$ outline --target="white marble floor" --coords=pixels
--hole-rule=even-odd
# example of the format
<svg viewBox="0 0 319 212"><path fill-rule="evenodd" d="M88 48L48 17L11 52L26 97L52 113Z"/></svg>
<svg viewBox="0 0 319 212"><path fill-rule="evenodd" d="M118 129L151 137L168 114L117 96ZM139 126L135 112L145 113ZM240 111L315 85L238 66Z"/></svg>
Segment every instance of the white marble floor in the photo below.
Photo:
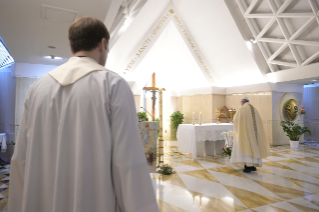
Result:
<svg viewBox="0 0 319 212"><path fill-rule="evenodd" d="M192 160L189 154L178 152L177 142L166 142L165 149L165 163L171 164L177 173L170 176L164 176L153 174L152 178L161 211L163 212L188 211L192 212L229 211L257 211L261 212L290 211L296 212L305 211L319 211L319 143L311 143L303 145L297 150L292 150L287 146L271 147L270 157L263 159L264 166L256 172L246 173L242 172L242 167L237 167L230 164L228 159L207 157L209 158L199 158Z"/></svg>

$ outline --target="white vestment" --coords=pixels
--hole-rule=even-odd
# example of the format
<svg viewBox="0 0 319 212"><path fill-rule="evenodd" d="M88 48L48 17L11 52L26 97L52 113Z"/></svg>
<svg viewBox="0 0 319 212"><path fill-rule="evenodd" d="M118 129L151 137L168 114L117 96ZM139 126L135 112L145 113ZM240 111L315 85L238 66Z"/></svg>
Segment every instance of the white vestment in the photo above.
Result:
<svg viewBox="0 0 319 212"><path fill-rule="evenodd" d="M151 212L159 212L138 129L138 122L133 95L127 83L123 78L99 65L91 58L72 57L69 61L36 81L30 88L25 98L25 102L14 153L11 163L11 171L9 193L9 212Z"/></svg>
<svg viewBox="0 0 319 212"><path fill-rule="evenodd" d="M267 157L269 154L270 149L266 137L263 125L259 114L256 108L254 108L250 103L246 103L241 107L239 108L234 117L234 129L235 127L234 136L234 140L230 162L239 164L243 165L261 167L262 165L262 158Z"/></svg>
<svg viewBox="0 0 319 212"><path fill-rule="evenodd" d="M242 165L253 166L258 167L262 167L262 159L260 158L254 158L250 156L247 155L240 150L237 144L237 139L235 136L234 140L230 162L232 163L236 163Z"/></svg>

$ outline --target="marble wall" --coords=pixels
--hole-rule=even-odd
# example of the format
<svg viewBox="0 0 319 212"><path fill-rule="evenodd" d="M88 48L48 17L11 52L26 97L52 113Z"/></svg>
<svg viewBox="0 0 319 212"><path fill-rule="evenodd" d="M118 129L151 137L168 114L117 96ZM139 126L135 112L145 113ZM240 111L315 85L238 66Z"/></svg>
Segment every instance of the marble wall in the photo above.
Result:
<svg viewBox="0 0 319 212"><path fill-rule="evenodd" d="M184 114L185 118L185 123L191 123L193 116L193 112L195 112L195 120L198 121L200 112L202 113L202 121L205 123L209 123L216 122L216 117L215 110L218 108L222 109L225 105L225 95L207 94L206 95L202 95L186 96L176 97L177 99L177 110Z"/></svg>
<svg viewBox="0 0 319 212"><path fill-rule="evenodd" d="M286 93L273 91L269 91L265 92L258 92L238 94L222 95L211 94L203 95L186 96L176 97L176 110L178 110L185 115L185 123L190 123L192 120L192 115L194 111L198 120L199 113L202 112L204 122L209 123L216 122L216 116L215 111L218 106L221 110L225 106L236 109L240 108L240 101L243 96L247 96L250 100L251 104L255 106L259 113L263 122L267 138L270 145L280 145L289 144L289 139L283 131L280 125L281 117L280 115L281 111L281 100ZM288 93L294 96L301 106L303 105L303 94L295 92L293 93ZM296 122L303 126L303 116L299 116ZM299 141L303 142L303 136Z"/></svg>
<svg viewBox="0 0 319 212"><path fill-rule="evenodd" d="M273 136L272 121L272 92L270 91L268 92L256 92L252 93L238 94L226 95L226 105L228 108L232 108L237 109L241 106L240 104L241 98L245 96L249 98L251 104L256 108L260 115L263 122L268 142L272 145L273 145Z"/></svg>
<svg viewBox="0 0 319 212"><path fill-rule="evenodd" d="M315 141L319 141L319 87L306 87L304 90L304 105L306 112L304 119L305 117L305 126L309 128L311 130L312 134L311 136L307 134L305 136L305 140Z"/></svg>
<svg viewBox="0 0 319 212"><path fill-rule="evenodd" d="M273 131L273 144L276 145L282 145L289 144L289 139L283 131L281 125L280 127L280 123L282 120L280 115L282 112L281 101L285 94L287 94L288 93L282 92L272 92L272 103L273 101L272 108L272 118L271 123ZM304 106L303 105L303 93L292 92L288 94L290 95L291 95L296 99L299 104L300 107ZM303 126L303 115L299 115L296 120L294 122L302 126ZM300 139L300 143L304 143L304 137L303 135Z"/></svg>
<svg viewBox="0 0 319 212"><path fill-rule="evenodd" d="M9 141L14 141L14 136L15 112L14 108L15 102L15 93L16 79L11 77L11 73L9 72L0 72L0 133L7 133Z"/></svg>

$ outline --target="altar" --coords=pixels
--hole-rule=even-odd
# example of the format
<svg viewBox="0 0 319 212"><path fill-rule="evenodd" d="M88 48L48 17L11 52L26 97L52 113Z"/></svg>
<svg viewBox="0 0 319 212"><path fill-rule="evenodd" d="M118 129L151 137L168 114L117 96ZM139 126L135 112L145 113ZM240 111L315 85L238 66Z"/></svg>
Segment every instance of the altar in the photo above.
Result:
<svg viewBox="0 0 319 212"><path fill-rule="evenodd" d="M184 152L192 154L193 159L197 157L204 157L204 151L206 151L206 155L215 156L220 153L222 147L224 147L225 142L224 137L220 134L223 132L230 131L234 131L234 127L233 124L227 123L218 124L214 123L209 124L198 125L186 124L180 124L178 128L177 134L178 146L180 152Z"/></svg>

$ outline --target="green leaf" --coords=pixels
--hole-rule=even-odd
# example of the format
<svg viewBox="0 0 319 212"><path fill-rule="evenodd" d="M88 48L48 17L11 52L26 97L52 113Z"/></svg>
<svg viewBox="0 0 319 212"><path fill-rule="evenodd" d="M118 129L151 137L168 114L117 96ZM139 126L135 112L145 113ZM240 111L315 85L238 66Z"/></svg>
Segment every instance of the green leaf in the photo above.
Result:
<svg viewBox="0 0 319 212"><path fill-rule="evenodd" d="M281 121L280 125L282 126L283 130L290 139L290 140L294 141L298 141L303 134L307 132L311 135L311 131L306 127L302 127L297 124L294 123L290 121Z"/></svg>
<svg viewBox="0 0 319 212"><path fill-rule="evenodd" d="M138 112L137 114L140 121L148 121L149 120L147 116L147 113L145 112Z"/></svg>

